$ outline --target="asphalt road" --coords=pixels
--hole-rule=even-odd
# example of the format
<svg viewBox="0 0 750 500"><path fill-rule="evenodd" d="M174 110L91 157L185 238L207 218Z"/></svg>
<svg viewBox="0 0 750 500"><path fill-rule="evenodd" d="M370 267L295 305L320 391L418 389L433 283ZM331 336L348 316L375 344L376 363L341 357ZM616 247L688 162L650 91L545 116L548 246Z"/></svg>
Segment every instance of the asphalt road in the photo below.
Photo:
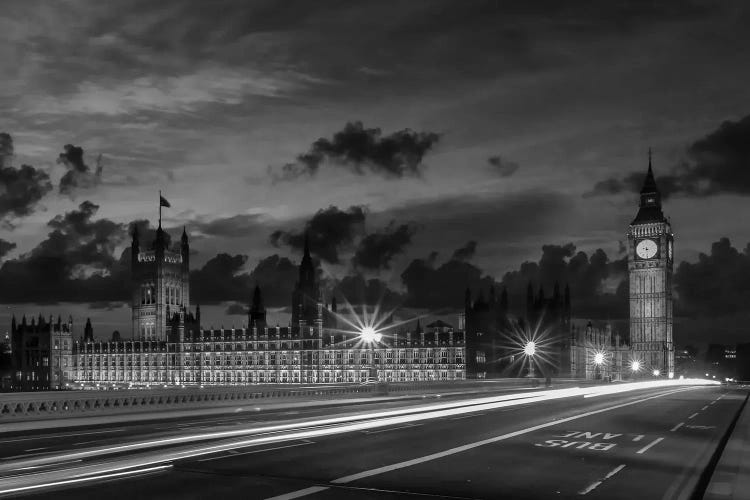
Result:
<svg viewBox="0 0 750 500"><path fill-rule="evenodd" d="M135 469L113 468L109 475L100 473L96 481L66 482L36 492L35 497L132 499L139 498L309 498L313 499L408 498L487 498L533 499L587 497L609 499L689 498L700 475L747 395L717 387L684 388L670 387L591 397L575 396L547 400L535 398L485 405L467 400L462 408L427 414L408 415L370 425L366 419L360 428L335 429L337 424L320 424L282 439L272 433L273 441L242 446L236 444L210 455L204 448L197 456L141 464ZM0 485L30 471L59 470L61 464L35 465L13 470L13 464L24 457L5 460ZM75 467L95 462L113 464L130 456L128 451L111 458L84 458L74 463ZM127 441L127 436L107 436L113 441ZM61 447L70 449L72 445L66 441Z"/></svg>

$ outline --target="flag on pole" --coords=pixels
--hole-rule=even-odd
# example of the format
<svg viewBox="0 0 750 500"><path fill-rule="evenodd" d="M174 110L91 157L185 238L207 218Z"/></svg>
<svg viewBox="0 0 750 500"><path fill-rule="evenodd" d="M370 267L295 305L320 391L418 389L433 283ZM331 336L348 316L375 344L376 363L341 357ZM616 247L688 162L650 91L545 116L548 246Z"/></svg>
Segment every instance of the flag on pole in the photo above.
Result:
<svg viewBox="0 0 750 500"><path fill-rule="evenodd" d="M171 207L171 206L167 199L160 195L160 207Z"/></svg>

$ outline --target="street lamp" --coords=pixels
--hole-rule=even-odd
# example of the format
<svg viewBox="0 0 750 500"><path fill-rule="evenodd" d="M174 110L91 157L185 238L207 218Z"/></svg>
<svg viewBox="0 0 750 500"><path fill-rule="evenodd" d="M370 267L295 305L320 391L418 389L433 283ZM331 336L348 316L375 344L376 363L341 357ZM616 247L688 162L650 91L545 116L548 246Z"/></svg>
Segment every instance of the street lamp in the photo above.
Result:
<svg viewBox="0 0 750 500"><path fill-rule="evenodd" d="M360 337L362 341L370 346L370 366L368 379L374 378L377 382L377 370L375 366L375 344L380 342L382 338L382 334L376 330L371 326L366 326L360 330Z"/></svg>
<svg viewBox="0 0 750 500"><path fill-rule="evenodd" d="M631 371L636 372L640 371L641 365L640 361L636 360L632 360L634 361L631 361Z"/></svg>
<svg viewBox="0 0 750 500"><path fill-rule="evenodd" d="M601 366L604 362L604 354L600 352L599 352L595 354L594 359L594 363L597 365Z"/></svg>
<svg viewBox="0 0 750 500"><path fill-rule="evenodd" d="M654 369L653 372L653 376L658 377L660 374L660 370L658 369Z"/></svg>
<svg viewBox="0 0 750 500"><path fill-rule="evenodd" d="M529 358L529 378L535 378L534 367L534 362L533 358L536 353L536 343L533 341L528 341L525 345L523 351L525 355Z"/></svg>

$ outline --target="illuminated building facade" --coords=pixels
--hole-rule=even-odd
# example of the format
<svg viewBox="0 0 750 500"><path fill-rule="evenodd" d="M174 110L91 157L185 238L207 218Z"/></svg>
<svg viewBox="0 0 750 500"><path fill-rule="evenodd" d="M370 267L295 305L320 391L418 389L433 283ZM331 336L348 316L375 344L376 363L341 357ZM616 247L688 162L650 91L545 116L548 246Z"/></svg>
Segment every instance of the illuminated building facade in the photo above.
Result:
<svg viewBox="0 0 750 500"><path fill-rule="evenodd" d="M443 323L430 324L426 331L384 328L383 337L376 345L363 345L357 332L338 329L335 297L330 306L324 306L316 276L317 272L306 240L297 283L292 298L292 321L289 327L268 327L260 286L254 289L246 328L213 330L200 328L200 308L190 311L189 298L188 237L183 230L179 253L167 251L166 238L160 226L151 250L141 251L137 232L133 234L132 251L134 341L111 342L80 341L73 344L70 380L79 383L109 385L114 384L153 385L221 385L267 383L314 383L365 382L373 367L379 380L396 382L465 379L466 375L464 334Z"/></svg>
<svg viewBox="0 0 750 500"><path fill-rule="evenodd" d="M628 254L630 317L630 340L635 358L639 360L649 372L658 372L663 376L674 376L673 313L672 283L673 269L673 236L670 222L662 213L661 195L655 181L649 152L649 166L640 197L639 210L628 231Z"/></svg>

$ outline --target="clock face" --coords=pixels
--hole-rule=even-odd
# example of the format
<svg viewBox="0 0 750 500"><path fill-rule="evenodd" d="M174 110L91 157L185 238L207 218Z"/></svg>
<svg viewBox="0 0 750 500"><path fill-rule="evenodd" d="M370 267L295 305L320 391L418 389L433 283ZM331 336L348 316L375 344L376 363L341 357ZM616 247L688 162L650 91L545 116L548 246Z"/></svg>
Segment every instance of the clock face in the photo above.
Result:
<svg viewBox="0 0 750 500"><path fill-rule="evenodd" d="M658 246L656 242L650 239L644 239L637 244L636 249L636 253L640 258L645 259L651 259L656 255L658 250Z"/></svg>

